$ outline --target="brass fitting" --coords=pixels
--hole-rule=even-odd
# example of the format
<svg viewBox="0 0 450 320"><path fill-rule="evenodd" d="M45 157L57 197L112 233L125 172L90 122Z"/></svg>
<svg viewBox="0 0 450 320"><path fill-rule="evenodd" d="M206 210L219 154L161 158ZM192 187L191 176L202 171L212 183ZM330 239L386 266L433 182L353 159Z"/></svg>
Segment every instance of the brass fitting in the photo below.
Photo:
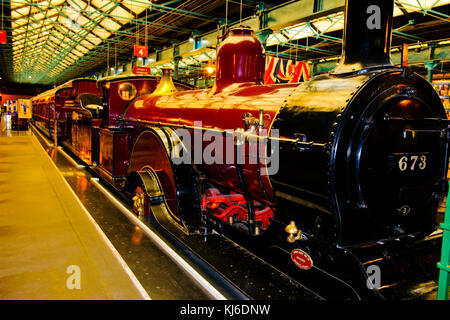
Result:
<svg viewBox="0 0 450 320"><path fill-rule="evenodd" d="M301 240L302 238L302 230L298 229L295 223L295 221L290 221L290 224L286 226L285 231L289 234L287 238L287 240L289 243L293 243L297 240Z"/></svg>

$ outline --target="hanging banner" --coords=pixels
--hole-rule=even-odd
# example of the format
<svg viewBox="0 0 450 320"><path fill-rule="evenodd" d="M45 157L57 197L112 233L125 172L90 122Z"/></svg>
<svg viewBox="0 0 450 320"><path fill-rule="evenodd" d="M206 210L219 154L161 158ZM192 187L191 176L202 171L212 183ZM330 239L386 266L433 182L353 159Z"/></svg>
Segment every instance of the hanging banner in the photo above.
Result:
<svg viewBox="0 0 450 320"><path fill-rule="evenodd" d="M148 56L148 48L149 47L145 46L134 45L134 56L139 57L144 57L144 58Z"/></svg>
<svg viewBox="0 0 450 320"><path fill-rule="evenodd" d="M144 67L134 66L133 69L133 74L140 75L150 75L151 73L151 69L148 67Z"/></svg>
<svg viewBox="0 0 450 320"><path fill-rule="evenodd" d="M0 30L0 44L6 44L7 42L7 36L6 31Z"/></svg>
<svg viewBox="0 0 450 320"><path fill-rule="evenodd" d="M284 59L272 56L267 56L266 59L265 75L264 80L264 84L286 83L301 82L308 80L310 78L309 71L309 65L306 63L298 61L297 63L292 60Z"/></svg>

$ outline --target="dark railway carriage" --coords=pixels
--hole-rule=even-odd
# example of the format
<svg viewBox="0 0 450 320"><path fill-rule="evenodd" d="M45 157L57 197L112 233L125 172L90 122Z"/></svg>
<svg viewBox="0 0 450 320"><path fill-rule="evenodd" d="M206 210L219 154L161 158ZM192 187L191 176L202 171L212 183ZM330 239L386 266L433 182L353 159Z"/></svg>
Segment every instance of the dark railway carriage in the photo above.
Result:
<svg viewBox="0 0 450 320"><path fill-rule="evenodd" d="M36 127L53 139L56 127L58 140L63 140L73 133L68 132L67 115L70 114L72 109L76 110L83 109L92 105L101 103L100 95L96 85L96 80L81 78L77 78L69 81L55 88L42 93L32 99L33 117L33 121Z"/></svg>
<svg viewBox="0 0 450 320"><path fill-rule="evenodd" d="M104 102L97 117L85 110L73 110L70 123L71 136L65 143L106 180L127 197L137 214L154 217L168 231L181 240L191 234L206 233L212 229L231 237L285 272L323 297L340 299L405 298L419 297L426 281L432 283L440 250L441 236L434 232L437 226L436 215L438 204L447 191L448 147L448 123L443 106L430 84L406 68L394 67L390 61L393 0L346 0L343 58L333 71L300 84L263 85L264 49L248 28L234 28L218 49L216 82L212 89L196 90L177 82L173 84L167 70L159 83L150 77L113 77L99 80ZM368 24L373 18L374 6L381 29ZM82 157L77 144L90 151L90 157ZM74 132L82 132L83 139L74 140Z"/></svg>

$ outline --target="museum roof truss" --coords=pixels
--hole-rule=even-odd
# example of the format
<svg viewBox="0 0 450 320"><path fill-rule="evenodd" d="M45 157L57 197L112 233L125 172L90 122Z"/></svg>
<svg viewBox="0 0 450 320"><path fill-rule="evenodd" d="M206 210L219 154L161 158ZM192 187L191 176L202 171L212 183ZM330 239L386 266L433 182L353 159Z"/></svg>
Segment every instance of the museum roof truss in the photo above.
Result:
<svg viewBox="0 0 450 320"><path fill-rule="evenodd" d="M186 17L202 21L216 21L218 18L200 13L201 10L190 11L176 6L181 3L183 8L200 1L166 1L163 6L148 0L50 0L46 1L34 0L8 0L3 2L10 3L12 44L12 64L9 68L8 73L12 74L14 82L55 83L62 77L69 78L78 74L85 68L99 63L105 60L114 60L118 55L131 52L133 44L147 45L149 39L167 41L172 40L163 36L161 31L172 31L186 34L190 34L195 31L185 26L162 22L177 18L180 20ZM203 1L207 5L212 5L216 1Z"/></svg>

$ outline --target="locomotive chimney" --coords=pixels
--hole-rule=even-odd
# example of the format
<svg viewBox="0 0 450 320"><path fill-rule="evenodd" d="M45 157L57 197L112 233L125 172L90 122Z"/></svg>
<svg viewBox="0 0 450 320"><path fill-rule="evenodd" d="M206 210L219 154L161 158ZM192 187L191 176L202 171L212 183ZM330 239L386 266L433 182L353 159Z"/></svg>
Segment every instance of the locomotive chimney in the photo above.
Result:
<svg viewBox="0 0 450 320"><path fill-rule="evenodd" d="M358 71L373 67L388 66L392 66L390 59L391 40L394 0L346 0L345 13L345 21L343 45L342 56L339 65L330 73L335 74L340 74Z"/></svg>
<svg viewBox="0 0 450 320"><path fill-rule="evenodd" d="M253 35L253 31L247 27L240 26L229 30L229 35L221 44L217 52L216 67L216 80L211 92L213 94L221 91L226 87L232 84L242 83L257 84L261 84L264 78L265 62L265 56L263 47L259 41Z"/></svg>
<svg viewBox="0 0 450 320"><path fill-rule="evenodd" d="M167 95L176 92L177 90L173 82L171 75L171 69L167 67L163 67L162 69L161 67L162 74L161 78L156 88L152 94L155 95Z"/></svg>

